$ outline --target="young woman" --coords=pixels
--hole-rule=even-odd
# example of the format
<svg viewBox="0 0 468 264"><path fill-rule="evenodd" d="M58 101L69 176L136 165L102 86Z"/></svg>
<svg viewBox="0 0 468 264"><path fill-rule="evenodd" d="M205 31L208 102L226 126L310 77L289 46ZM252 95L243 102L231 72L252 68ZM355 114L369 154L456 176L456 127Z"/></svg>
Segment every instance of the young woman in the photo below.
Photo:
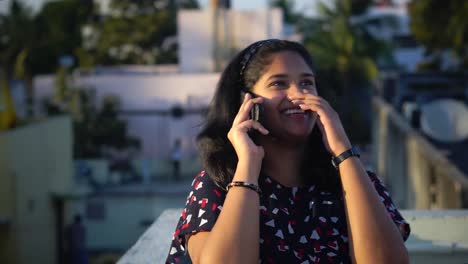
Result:
<svg viewBox="0 0 468 264"><path fill-rule="evenodd" d="M408 256L404 243L409 234L409 226L394 206L387 191L378 178L372 172L366 172L348 138L337 114L325 100L319 96L319 89L316 85L311 57L301 44L293 42L273 39L253 43L235 57L223 72L207 118L207 123L198 138L201 155L205 170L196 177L176 229L166 263L287 263L408 263ZM263 109L259 122L249 117L254 104L261 105Z"/></svg>

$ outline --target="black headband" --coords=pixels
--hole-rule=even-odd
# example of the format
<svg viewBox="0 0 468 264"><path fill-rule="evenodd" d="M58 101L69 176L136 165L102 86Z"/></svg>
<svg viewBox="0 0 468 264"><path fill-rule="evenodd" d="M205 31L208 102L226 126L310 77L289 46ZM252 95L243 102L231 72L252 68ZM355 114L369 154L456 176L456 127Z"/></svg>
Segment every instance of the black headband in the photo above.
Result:
<svg viewBox="0 0 468 264"><path fill-rule="evenodd" d="M265 40L259 41L252 45L249 49L245 54L241 62L241 65L240 76L243 76L244 72L245 69L250 61L250 60L255 54L258 50L259 48L267 44L275 42L280 41L279 39L269 39Z"/></svg>

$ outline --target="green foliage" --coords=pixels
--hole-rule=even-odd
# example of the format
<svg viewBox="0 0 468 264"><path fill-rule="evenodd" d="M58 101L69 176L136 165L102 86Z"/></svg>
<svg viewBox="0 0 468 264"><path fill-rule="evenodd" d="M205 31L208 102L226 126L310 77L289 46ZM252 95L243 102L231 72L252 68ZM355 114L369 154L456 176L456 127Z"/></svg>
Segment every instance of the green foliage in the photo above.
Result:
<svg viewBox="0 0 468 264"><path fill-rule="evenodd" d="M358 16L364 14L368 9L371 4L376 1L370 0L352 0L351 3L351 13L354 17L356 15Z"/></svg>
<svg viewBox="0 0 468 264"><path fill-rule="evenodd" d="M34 52L35 56L31 61L35 73L47 73L54 72L58 67L59 58L66 55L73 56L76 49L80 47L82 42L81 31L81 27L91 19L94 11L94 6L92 0L79 1L75 0L63 0L47 2L35 18L35 30L37 31L36 42Z"/></svg>
<svg viewBox="0 0 468 264"><path fill-rule="evenodd" d="M118 97L111 95L104 97L100 108L96 106L95 97L95 90L81 87L71 87L69 84L67 70L61 67L57 72L55 86L55 92L53 97L44 101L44 106L48 115L54 115L69 114L73 119L74 153L74 159L87 158L101 158L105 156L105 151L110 149L115 150L135 149L140 149L140 141L136 138L127 135L127 123L118 116L120 105Z"/></svg>
<svg viewBox="0 0 468 264"><path fill-rule="evenodd" d="M128 17L108 18L102 26L98 43L96 49L98 60L100 60L105 64L123 63L128 64L154 64L158 58L159 48L162 44L165 35L170 34L175 34L175 25L171 23L168 13L163 11L154 14L134 17Z"/></svg>
<svg viewBox="0 0 468 264"><path fill-rule="evenodd" d="M365 142L370 140L370 130L365 128L370 126L369 121L369 111L364 106L370 107L370 103L364 98L369 98L370 93L368 89L371 83L378 75L377 60L388 65L392 65L391 46L371 33L371 27L377 27L383 23L367 19L363 15L371 1L334 0L325 4L321 2L317 5L320 13L320 18L307 23L301 22L301 30L304 34L305 39L304 44L311 53L315 61L317 76L317 81L322 91L326 91L328 98L336 98L334 105L340 113L345 127L349 129L350 137L356 142ZM388 18L384 18L388 20L386 25L390 25L394 22Z"/></svg>
<svg viewBox="0 0 468 264"><path fill-rule="evenodd" d="M9 78L14 77L20 77L25 78L29 75L31 76L42 73L49 73L56 70L59 57L67 54L71 55L75 49L81 45L81 34L80 27L88 18L92 5L92 1L82 1L70 0L54 1L46 3L40 13L34 16L31 12L18 1L14 0L11 5L9 14L0 16L0 63L6 70Z"/></svg>
<svg viewBox="0 0 468 264"><path fill-rule="evenodd" d="M105 154L105 149L123 150L131 148L136 149L140 149L140 141L133 137L127 135L127 123L118 117L119 101L117 97L111 95L104 98L101 109L97 112L92 103L93 95L92 91L81 90L80 95L83 103L82 118L74 122L74 158L78 159L83 158L102 158Z"/></svg>
<svg viewBox="0 0 468 264"><path fill-rule="evenodd" d="M55 72L59 67L59 59L64 56L72 56L78 64L72 65L88 69L95 65L109 65L125 63L140 64L171 63L177 62L177 47L175 42L176 28L176 13L178 8L199 8L196 0L179 1L175 0L113 0L112 5L112 16L101 16L97 11L93 0L67 0L47 1L39 13L35 15L18 0L12 0L9 13L0 14L0 68L6 75L7 80L18 78L25 80L29 115L32 115L33 89L33 77L38 74L44 74Z"/></svg>
<svg viewBox="0 0 468 264"><path fill-rule="evenodd" d="M25 75L27 70L24 65L18 65L18 62L27 63L26 58L34 46L33 35L34 37L34 21L30 11L19 3L17 0L12 0L10 8L9 15L0 15L0 65L4 70L6 74L6 78L9 79L13 76L16 75L15 70L19 70L18 75Z"/></svg>
<svg viewBox="0 0 468 264"><path fill-rule="evenodd" d="M7 82L13 78L20 78L25 80L26 88L26 99L29 106L27 110L28 115L32 115L32 77L34 74L34 70L32 66L33 57L35 54L34 50L37 44L36 39L37 32L35 29L35 23L32 15L29 9L25 8L18 0L12 0L8 16L4 14L0 15L0 71L4 72Z"/></svg>
<svg viewBox="0 0 468 264"><path fill-rule="evenodd" d="M33 77L38 74L56 71L59 57L72 54L74 49L81 44L81 37L80 26L87 18L90 6L92 6L92 0L85 0L81 1L73 0L67 0L48 2L38 15L33 15L29 9L25 7L17 0L12 0L9 13L0 15L0 66L6 74L6 80L17 79L25 80L26 88L26 94L28 106L28 114L32 116L33 88Z"/></svg>
<svg viewBox="0 0 468 264"><path fill-rule="evenodd" d="M293 0L273 0L270 5L273 7L277 7L281 9L283 11L284 21L285 22L290 24L294 24L298 22L301 19L302 15L294 11L294 5L295 1Z"/></svg>
<svg viewBox="0 0 468 264"><path fill-rule="evenodd" d="M176 38L176 24L177 10L180 8L198 8L197 2L193 0L186 1L162 0L143 0L139 1L123 0L112 0L111 5L110 16L106 17L101 21L88 25L90 33L88 37L88 42L85 46L87 52L95 57L95 63L106 65L121 64L148 64L177 63L177 48L175 40Z"/></svg>
<svg viewBox="0 0 468 264"><path fill-rule="evenodd" d="M33 75L54 72L58 67L59 58L63 56L73 56L80 67L89 68L96 64L103 65L109 65L125 63L140 64L171 63L177 63L177 47L175 42L177 10L181 8L199 8L196 0L177 1L173 0L112 0L111 5L111 15L100 15L93 0L62 0L46 2L38 14L34 15L18 0L13 0L9 13L0 16L0 65L4 68L9 79L15 76L15 69L21 69L21 75L31 79ZM18 65L17 61L21 61L24 65ZM22 58L16 58L22 53Z"/></svg>
<svg viewBox="0 0 468 264"><path fill-rule="evenodd" d="M369 30L373 21L356 19L358 14L354 14L350 0L335 0L333 7L320 3L318 7L322 18L314 23L316 24L314 31L305 41L307 47L315 58L317 66L321 69L335 71L344 79L352 78L354 82L358 82L365 83L377 76L378 72L376 63L377 59L384 57L391 63L390 50L389 44L373 36ZM352 76L344 77L352 72Z"/></svg>
<svg viewBox="0 0 468 264"><path fill-rule="evenodd" d="M468 1L448 1L426 0L419 0L410 2L409 11L411 17L410 28L415 38L425 46L428 52L427 54L430 60L423 65L423 68L429 69L440 68L441 58L443 51L450 51L453 57L459 61L459 70L468 69L468 21L467 17L468 11Z"/></svg>

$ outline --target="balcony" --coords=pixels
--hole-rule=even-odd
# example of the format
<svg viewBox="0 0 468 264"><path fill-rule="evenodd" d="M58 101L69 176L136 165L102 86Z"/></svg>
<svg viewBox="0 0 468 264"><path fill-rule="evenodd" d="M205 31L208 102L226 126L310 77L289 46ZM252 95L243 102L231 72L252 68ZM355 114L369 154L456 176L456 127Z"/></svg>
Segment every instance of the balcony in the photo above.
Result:
<svg viewBox="0 0 468 264"><path fill-rule="evenodd" d="M468 259L468 216L468 210L439 210L435 211L423 210L402 210L401 212L407 221L410 223L412 230L411 236L405 244L409 252L411 263L418 264L434 264L438 263L449 264L459 264ZM181 214L182 208L165 210L160 216L118 262L118 264L159 263L163 263L169 251L170 242L177 222Z"/></svg>

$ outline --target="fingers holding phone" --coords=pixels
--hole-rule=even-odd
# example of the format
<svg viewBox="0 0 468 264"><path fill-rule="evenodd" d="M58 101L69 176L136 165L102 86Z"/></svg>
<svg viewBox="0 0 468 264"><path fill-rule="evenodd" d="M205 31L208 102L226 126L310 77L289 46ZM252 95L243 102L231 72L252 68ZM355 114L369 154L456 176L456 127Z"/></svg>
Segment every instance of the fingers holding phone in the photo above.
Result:
<svg viewBox="0 0 468 264"><path fill-rule="evenodd" d="M261 119L261 103L263 102L263 98L259 97L252 98L252 94L246 93L244 99L234 120L231 128L228 134L228 138L231 142L238 155L239 159L244 158L250 159L256 157L262 159L264 155L263 148L255 144L249 134L249 130L251 135L253 131L266 135L270 132L259 122ZM252 117L257 119L259 120L252 119Z"/></svg>
<svg viewBox="0 0 468 264"><path fill-rule="evenodd" d="M252 109L255 104L260 104L263 102L263 98L259 97L253 97L252 93L247 93L243 92L242 95L243 100L240 107L237 115L234 120L233 125L245 120L250 119L248 118L252 119L250 115Z"/></svg>

